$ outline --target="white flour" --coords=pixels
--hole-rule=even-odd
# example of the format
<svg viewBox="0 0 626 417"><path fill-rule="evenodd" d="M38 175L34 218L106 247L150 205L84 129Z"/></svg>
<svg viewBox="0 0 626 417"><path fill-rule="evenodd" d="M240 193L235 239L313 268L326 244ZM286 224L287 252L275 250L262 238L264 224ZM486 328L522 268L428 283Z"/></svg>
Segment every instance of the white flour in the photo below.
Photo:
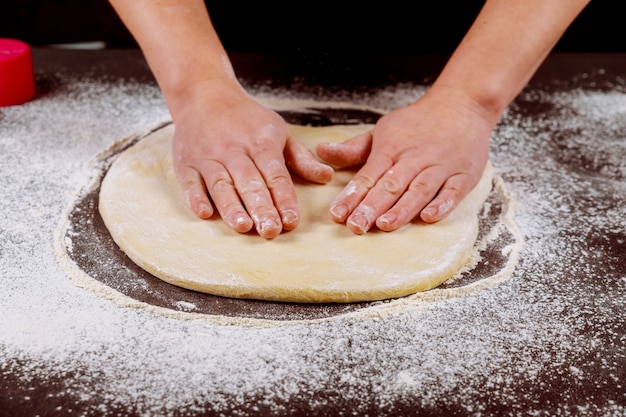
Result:
<svg viewBox="0 0 626 417"><path fill-rule="evenodd" d="M516 220L527 242L520 264L508 280L468 296L431 302L424 308L408 302L405 312L371 317L354 316L281 326L239 326L204 320L181 320L138 309L126 308L74 285L54 256L53 237L66 205L85 180L91 158L117 140L154 127L169 117L157 87L89 80L80 81L58 73L58 88L24 106L0 109L0 304L0 375L18 383L23 393L47 380L55 383L50 402L74 402L81 415L188 415L212 411L232 415L286 415L302 409L322 414L327 402L335 402L358 415L398 415L415 408L477 415L504 408L512 415L626 415L624 368L626 364L626 277L618 263L624 262L626 151L626 96L624 84L610 92L529 93L527 99L555 104L546 117L524 116L512 109L494 134L491 159L520 204ZM415 99L422 91L403 86L349 99L376 108L393 108ZM37 397L26 395L11 402L37 402ZM575 173L565 166L582 158ZM579 387L597 387L593 395ZM564 151L553 151L559 143Z"/></svg>

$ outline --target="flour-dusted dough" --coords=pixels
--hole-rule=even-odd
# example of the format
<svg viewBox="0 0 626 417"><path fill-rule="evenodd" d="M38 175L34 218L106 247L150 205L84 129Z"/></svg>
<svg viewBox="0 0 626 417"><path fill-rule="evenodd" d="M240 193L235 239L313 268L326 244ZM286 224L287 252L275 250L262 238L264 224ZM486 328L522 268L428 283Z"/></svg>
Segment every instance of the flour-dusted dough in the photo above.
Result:
<svg viewBox="0 0 626 417"><path fill-rule="evenodd" d="M200 220L189 210L173 172L171 158L171 143L174 127L170 125L151 134L121 154L108 171L101 185L99 209L106 225L116 243L137 264L160 279L181 287L227 297L296 302L348 302L378 300L400 297L435 287L454 275L471 258L478 231L478 213L492 186L492 168L488 165L480 182L449 217L433 225L416 222L392 233L373 231L361 236L352 234L345 226L336 224L328 216L328 206L331 201L355 173L350 171L337 172L332 183L325 185L302 183L296 185L302 216L299 227L272 240L266 240L253 233L239 234L229 229L221 219ZM317 127L290 126L291 134L312 148L318 143L344 140L371 127L367 125Z"/></svg>

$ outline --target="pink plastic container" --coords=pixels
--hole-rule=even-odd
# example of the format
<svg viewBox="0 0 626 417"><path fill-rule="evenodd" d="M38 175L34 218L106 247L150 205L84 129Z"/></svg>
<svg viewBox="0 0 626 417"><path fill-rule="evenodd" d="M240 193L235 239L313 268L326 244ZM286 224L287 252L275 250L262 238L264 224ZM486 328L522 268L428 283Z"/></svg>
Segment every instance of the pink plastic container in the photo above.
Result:
<svg viewBox="0 0 626 417"><path fill-rule="evenodd" d="M35 96L35 87L31 49L27 44L18 40L0 38L0 107L5 106L19 105L28 101Z"/></svg>

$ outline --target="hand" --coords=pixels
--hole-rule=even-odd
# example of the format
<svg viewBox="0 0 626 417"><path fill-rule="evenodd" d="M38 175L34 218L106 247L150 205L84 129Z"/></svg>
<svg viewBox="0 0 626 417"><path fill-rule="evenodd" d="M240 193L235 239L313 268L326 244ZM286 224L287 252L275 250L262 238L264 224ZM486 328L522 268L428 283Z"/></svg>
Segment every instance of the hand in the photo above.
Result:
<svg viewBox="0 0 626 417"><path fill-rule="evenodd" d="M227 224L237 232L246 233L254 227L260 236L270 239L275 237L284 230L291 230L297 226L300 218L300 212L294 188L288 168L305 179L313 182L324 183L331 180L333 173L332 168L319 162L305 146L289 137L285 121L276 113L264 107L253 99L236 83L210 81L196 86L184 100L176 100L180 105L173 111L175 127L173 147L173 159L176 176L186 195L192 211L202 219L209 219L216 209Z"/></svg>
<svg viewBox="0 0 626 417"><path fill-rule="evenodd" d="M428 223L436 222L447 216L479 181L488 158L490 134L498 119L462 92L451 89L433 87L427 94L411 105L393 111L382 117L371 131L353 138L341 144L321 144L316 150L321 159L339 167L344 167L364 164L350 182L331 204L330 215L334 221L345 224L354 234L363 234L375 225L383 231L394 231L418 217Z"/></svg>

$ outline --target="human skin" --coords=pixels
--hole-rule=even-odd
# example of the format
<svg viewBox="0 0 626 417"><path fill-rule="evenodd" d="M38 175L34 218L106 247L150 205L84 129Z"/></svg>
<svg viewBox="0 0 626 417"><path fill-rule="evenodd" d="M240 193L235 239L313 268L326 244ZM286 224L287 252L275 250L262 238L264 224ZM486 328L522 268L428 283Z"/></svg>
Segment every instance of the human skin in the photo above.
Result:
<svg viewBox="0 0 626 417"><path fill-rule="evenodd" d="M321 160L339 167L362 165L352 180L329 206L330 217L357 234L364 234L375 225L383 231L395 231L417 217L430 224L445 218L471 190L479 180L488 158L490 135L507 106L520 92L567 28L590 0L488 0L470 29L429 90L415 102L392 111L380 118L371 131L340 144L321 144L315 150ZM235 231L242 233L255 229L261 237L270 239L299 225L300 213L290 171L311 182L326 183L332 179L333 171L288 134L286 123L278 114L258 103L239 83L202 0L109 0L141 47L164 95L175 126L173 149L174 170L192 210L199 218L209 219L216 209L224 221Z"/></svg>

